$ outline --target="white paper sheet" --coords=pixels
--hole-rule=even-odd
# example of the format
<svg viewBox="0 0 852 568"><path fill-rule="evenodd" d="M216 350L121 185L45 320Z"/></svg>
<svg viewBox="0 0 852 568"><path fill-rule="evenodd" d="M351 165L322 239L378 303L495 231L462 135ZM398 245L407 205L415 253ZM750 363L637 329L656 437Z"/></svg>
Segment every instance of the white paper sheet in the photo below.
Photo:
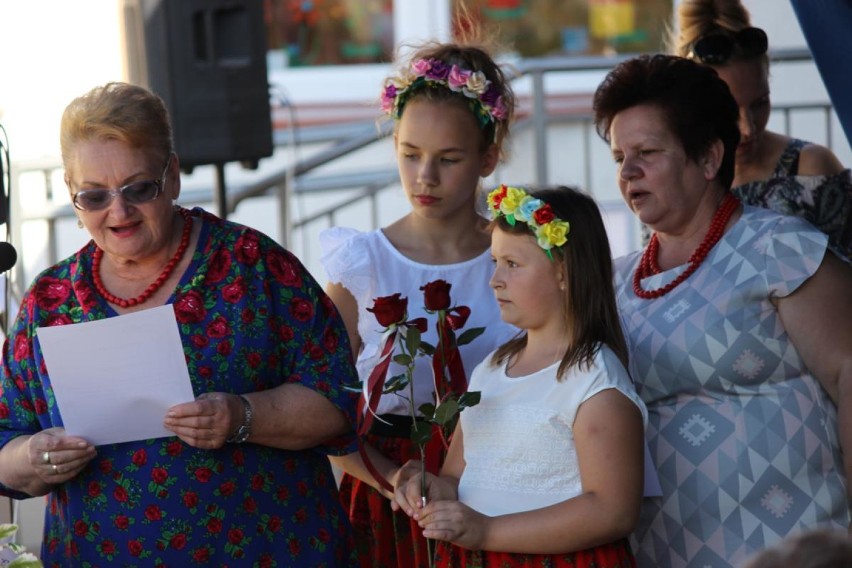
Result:
<svg viewBox="0 0 852 568"><path fill-rule="evenodd" d="M83 437L96 445L164 437L174 435L162 426L167 409L173 405L195 400L172 304L159 307L107 319L71 325L38 328L37 333L66 433Z"/></svg>

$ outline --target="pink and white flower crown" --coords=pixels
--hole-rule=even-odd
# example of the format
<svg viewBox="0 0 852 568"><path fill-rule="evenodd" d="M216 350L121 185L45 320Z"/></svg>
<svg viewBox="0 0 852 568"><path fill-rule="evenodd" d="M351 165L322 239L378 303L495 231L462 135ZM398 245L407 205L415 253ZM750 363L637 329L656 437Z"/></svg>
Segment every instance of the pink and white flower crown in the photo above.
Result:
<svg viewBox="0 0 852 568"><path fill-rule="evenodd" d="M417 59L412 61L408 70L400 75L386 78L381 98L381 110L395 119L399 119L407 99L415 92L423 88L442 87L462 94L469 99L470 106L478 120L480 128L505 120L507 116L507 109L503 98L498 87L485 77L483 72L464 69L454 64L450 66L440 59Z"/></svg>

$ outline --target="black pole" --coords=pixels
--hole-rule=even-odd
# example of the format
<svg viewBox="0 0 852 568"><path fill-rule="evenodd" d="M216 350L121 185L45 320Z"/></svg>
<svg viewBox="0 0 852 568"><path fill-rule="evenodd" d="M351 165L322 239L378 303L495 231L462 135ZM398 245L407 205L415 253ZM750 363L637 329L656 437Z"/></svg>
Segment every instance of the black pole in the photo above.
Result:
<svg viewBox="0 0 852 568"><path fill-rule="evenodd" d="M222 163L215 164L216 178L214 197L217 215L222 219L226 219L228 214L227 194L226 190L224 166Z"/></svg>

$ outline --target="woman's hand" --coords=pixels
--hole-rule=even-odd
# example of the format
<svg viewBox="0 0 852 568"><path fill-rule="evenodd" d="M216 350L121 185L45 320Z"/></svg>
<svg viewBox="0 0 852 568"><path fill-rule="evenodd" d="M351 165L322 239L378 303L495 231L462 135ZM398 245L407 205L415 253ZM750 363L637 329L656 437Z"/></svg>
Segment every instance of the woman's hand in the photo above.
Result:
<svg viewBox="0 0 852 568"><path fill-rule="evenodd" d="M195 401L174 406L168 410L164 423L164 427L172 432L190 446L202 449L220 449L243 422L244 414L244 406L239 396L233 394L218 392L201 394Z"/></svg>
<svg viewBox="0 0 852 568"><path fill-rule="evenodd" d="M423 480L423 474L420 466L421 462L417 460L410 460L394 474L391 480L395 487L394 498L391 502L393 510L402 510L410 517L417 518L416 513L424 507L422 486ZM457 498L457 484L456 480L444 477L436 476L430 473L426 473L425 483L426 487L426 503L441 500L452 500Z"/></svg>
<svg viewBox="0 0 852 568"><path fill-rule="evenodd" d="M56 427L41 431L28 438L26 445L26 454L30 466L41 481L49 485L61 484L76 477L97 454L95 447L81 437L66 435L64 428Z"/></svg>
<svg viewBox="0 0 852 568"><path fill-rule="evenodd" d="M481 550L485 543L490 517L482 514L456 500L432 501L414 514L414 518L422 529L425 538L447 541L466 549L473 550Z"/></svg>

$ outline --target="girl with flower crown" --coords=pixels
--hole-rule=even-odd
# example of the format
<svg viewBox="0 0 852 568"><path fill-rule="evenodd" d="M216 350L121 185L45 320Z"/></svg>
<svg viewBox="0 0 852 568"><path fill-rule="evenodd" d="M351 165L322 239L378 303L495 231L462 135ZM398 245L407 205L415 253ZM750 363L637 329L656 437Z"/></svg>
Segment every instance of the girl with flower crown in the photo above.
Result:
<svg viewBox="0 0 852 568"><path fill-rule="evenodd" d="M646 412L626 370L627 350L616 307L609 243L600 213L592 198L566 186L531 193L519 188L502 186L489 194L488 203L493 213L491 251L495 265L490 284L504 320L524 331L497 349L472 372L469 389L482 392L479 404L462 413L440 475L427 474L427 505L421 502L421 473L413 472L397 486L394 503L418 522L427 538L442 540L437 551L438 567L524 568L621 568L635 565L627 539L638 519L643 490L643 435Z"/></svg>
<svg viewBox="0 0 852 568"><path fill-rule="evenodd" d="M394 121L394 145L402 186L412 208L409 213L386 227L368 233L337 227L321 233L322 259L330 280L327 291L340 310L349 333L361 380L365 382L378 361L383 328L368 310L376 298L398 294L409 299L408 314L411 319L426 315L416 298L422 298L421 285L439 280L449 283L453 300L472 309L466 327L485 327L485 333L459 350L465 367L470 370L489 352L518 331L500 320L499 310L487 287L491 271L487 220L477 212L479 181L492 173L501 157L514 109L514 96L499 66L487 52L475 46L431 43L419 49L399 73L387 79L382 92L382 108ZM353 523L362 566L413 568L429 566L427 545L417 525L403 513L391 511L392 491L383 487L367 466L392 483L402 464L420 457L418 447L410 439L411 420L409 401L400 395L383 395L363 448L369 458L366 464L358 453L332 460L345 472L341 485L341 497ZM417 359L413 375L415 410L425 403L434 403L432 371L428 359ZM430 328L422 338L435 346L437 333ZM392 362L387 377L403 374L403 368Z"/></svg>

